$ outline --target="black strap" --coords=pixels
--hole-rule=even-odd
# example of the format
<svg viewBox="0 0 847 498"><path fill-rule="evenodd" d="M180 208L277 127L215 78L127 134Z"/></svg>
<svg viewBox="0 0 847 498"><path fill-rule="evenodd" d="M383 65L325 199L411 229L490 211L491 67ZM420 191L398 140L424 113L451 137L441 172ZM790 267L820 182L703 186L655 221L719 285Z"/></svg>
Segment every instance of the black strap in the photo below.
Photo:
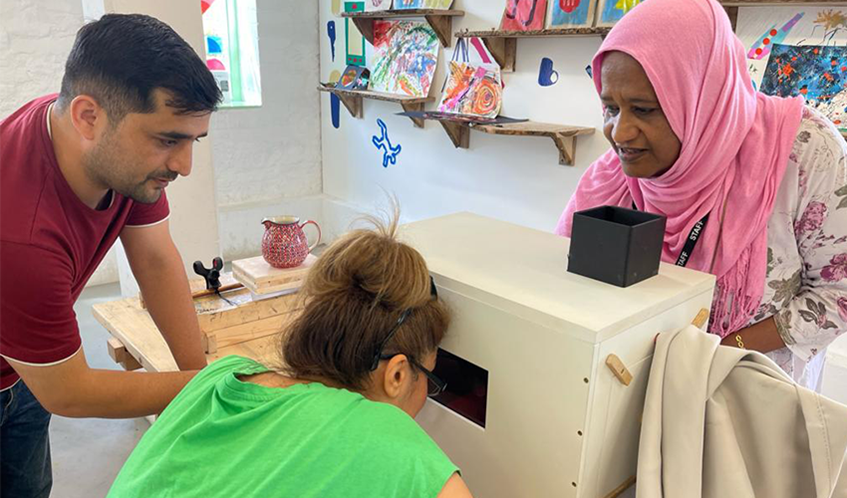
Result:
<svg viewBox="0 0 847 498"><path fill-rule="evenodd" d="M708 213L693 226L691 231L676 262L676 266L685 267L687 264L699 240L705 229L709 219L710 213ZM639 210L633 201L633 210Z"/></svg>

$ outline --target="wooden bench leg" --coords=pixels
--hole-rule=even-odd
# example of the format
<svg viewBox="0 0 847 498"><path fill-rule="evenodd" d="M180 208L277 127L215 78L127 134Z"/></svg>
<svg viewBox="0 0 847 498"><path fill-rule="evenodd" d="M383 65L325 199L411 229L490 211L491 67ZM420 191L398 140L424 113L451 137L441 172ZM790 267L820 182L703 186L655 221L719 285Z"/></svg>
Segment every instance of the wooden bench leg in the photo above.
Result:
<svg viewBox="0 0 847 498"><path fill-rule="evenodd" d="M121 365L125 370L130 371L136 370L142 368L142 366L127 350L123 343L118 339L114 337L108 339L107 343L108 353L111 358L117 363Z"/></svg>

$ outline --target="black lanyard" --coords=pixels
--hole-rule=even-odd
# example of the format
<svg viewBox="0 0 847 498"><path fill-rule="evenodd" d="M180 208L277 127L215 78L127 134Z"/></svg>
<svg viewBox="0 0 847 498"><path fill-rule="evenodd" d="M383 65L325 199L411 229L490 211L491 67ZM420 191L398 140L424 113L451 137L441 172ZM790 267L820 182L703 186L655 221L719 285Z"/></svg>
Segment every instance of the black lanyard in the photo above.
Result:
<svg viewBox="0 0 847 498"><path fill-rule="evenodd" d="M707 213L704 217L693 226L691 231L676 262L676 266L685 267L687 264L699 240L705 229L709 219L710 213ZM638 209L633 201L633 209L637 211Z"/></svg>

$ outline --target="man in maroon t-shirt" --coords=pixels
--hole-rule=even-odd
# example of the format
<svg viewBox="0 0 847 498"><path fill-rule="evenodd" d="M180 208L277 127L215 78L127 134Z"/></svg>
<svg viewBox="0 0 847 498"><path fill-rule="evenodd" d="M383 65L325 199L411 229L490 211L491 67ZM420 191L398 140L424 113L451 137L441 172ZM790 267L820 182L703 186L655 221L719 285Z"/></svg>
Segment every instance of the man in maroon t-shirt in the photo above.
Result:
<svg viewBox="0 0 847 498"><path fill-rule="evenodd" d="M200 332L182 261L168 232L169 207L164 191L169 182L190 173L193 142L207 134L210 117L222 97L211 73L190 46L167 25L151 17L139 15L108 15L81 28L68 59L60 94L36 99L0 122L0 328L0 495L18 498L48 497L52 485L48 433L50 413L73 417L137 417L160 412L206 362L200 343ZM73 306L88 279L119 236L152 316L167 341L182 372L142 373L90 369L85 360Z"/></svg>

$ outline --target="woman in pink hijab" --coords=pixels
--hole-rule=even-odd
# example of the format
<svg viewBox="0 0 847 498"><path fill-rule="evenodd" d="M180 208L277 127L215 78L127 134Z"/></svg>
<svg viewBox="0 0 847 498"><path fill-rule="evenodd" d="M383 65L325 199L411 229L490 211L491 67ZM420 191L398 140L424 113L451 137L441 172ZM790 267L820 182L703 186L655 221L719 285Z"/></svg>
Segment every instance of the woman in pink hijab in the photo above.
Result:
<svg viewBox="0 0 847 498"><path fill-rule="evenodd" d="M733 32L724 9L714 0L645 0L614 27L592 62L593 76L604 110L604 134L613 147L587 169L557 226L557 234L570 237L573 212L603 205L616 205L668 216L662 260L717 275L718 280L709 331L721 336L723 344L764 351L800 383L817 390L826 347L847 325L847 145L834 125L818 113L805 107L802 98L783 99L756 92L747 71L744 47ZM701 234L693 248L685 244L696 232Z"/></svg>

